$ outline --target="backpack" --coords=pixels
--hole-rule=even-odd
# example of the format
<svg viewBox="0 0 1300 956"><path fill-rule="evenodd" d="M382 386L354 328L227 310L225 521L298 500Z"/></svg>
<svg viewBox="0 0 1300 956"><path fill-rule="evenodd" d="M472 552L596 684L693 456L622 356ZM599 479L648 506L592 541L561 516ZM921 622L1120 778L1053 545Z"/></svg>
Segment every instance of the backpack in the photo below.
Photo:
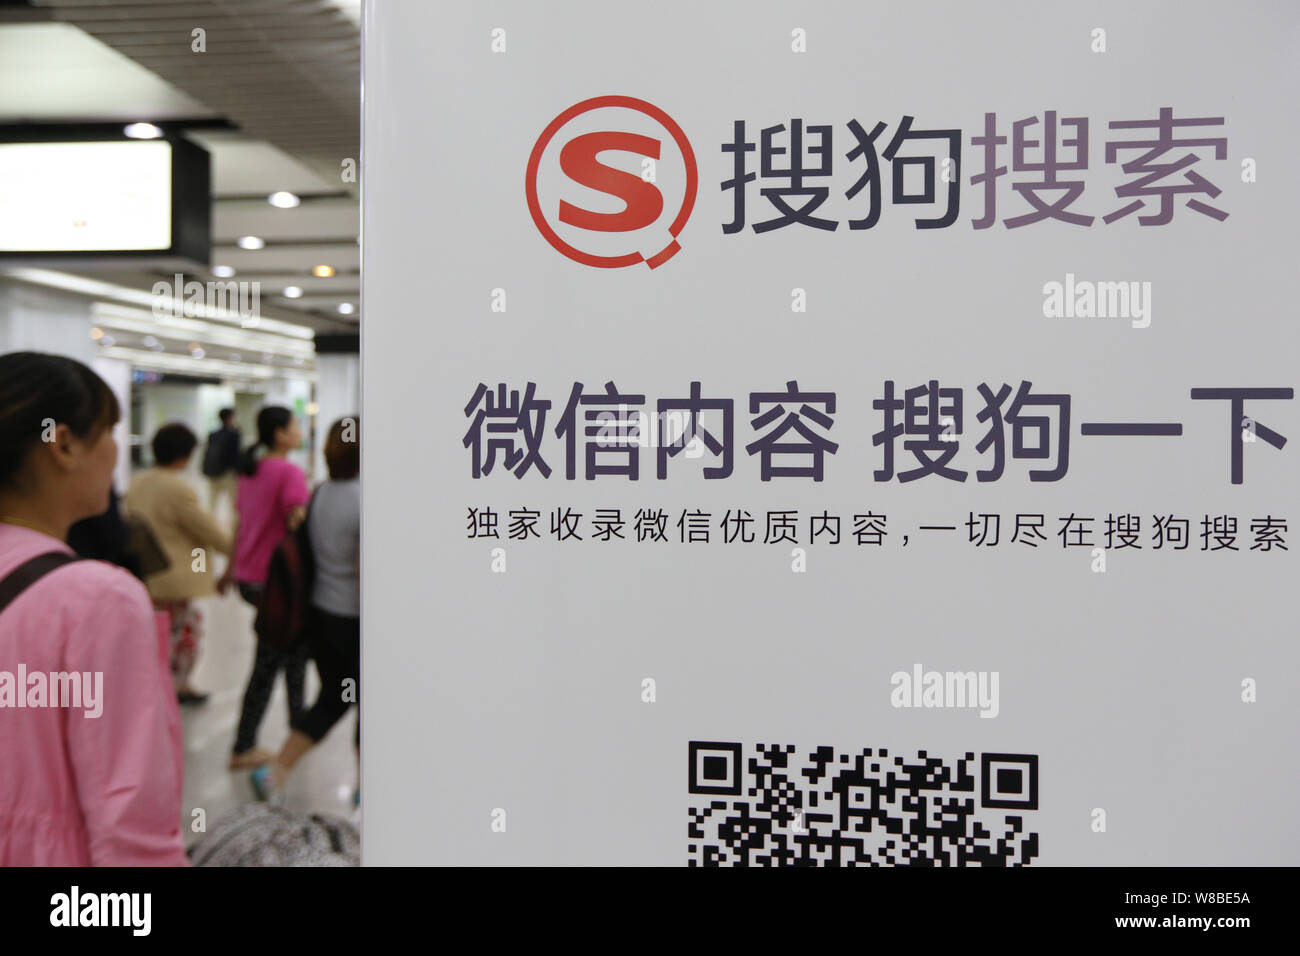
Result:
<svg viewBox="0 0 1300 956"><path fill-rule="evenodd" d="M317 814L298 813L260 803L239 806L221 817L212 828L188 853L194 866L217 867L258 867L281 866L345 867L360 865L360 837L355 827L344 819Z"/></svg>
<svg viewBox="0 0 1300 956"><path fill-rule="evenodd" d="M237 466L238 452L238 434L221 429L209 433L202 464L202 473L209 478L219 478Z"/></svg>
<svg viewBox="0 0 1300 956"><path fill-rule="evenodd" d="M254 623L254 630L259 640L274 648L287 649L301 640L309 618L309 604L315 576L314 556L309 533L310 516L316 493L312 494L305 517L296 530L287 534L272 552Z"/></svg>
<svg viewBox="0 0 1300 956"><path fill-rule="evenodd" d="M208 445L203 451L203 473L209 477L220 477L226 473L226 447L225 436L218 427L217 431L208 434Z"/></svg>

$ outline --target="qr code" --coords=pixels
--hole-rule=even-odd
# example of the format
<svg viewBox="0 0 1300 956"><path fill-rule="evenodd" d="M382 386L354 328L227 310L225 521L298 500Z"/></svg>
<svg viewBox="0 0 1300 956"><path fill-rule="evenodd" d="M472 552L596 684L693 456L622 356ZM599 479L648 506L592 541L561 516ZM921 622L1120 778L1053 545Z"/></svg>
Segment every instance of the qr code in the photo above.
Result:
<svg viewBox="0 0 1300 956"><path fill-rule="evenodd" d="M1038 755L970 752L948 762L920 750L912 760L880 748L838 753L830 746L815 747L802 758L793 745L755 745L746 756L740 743L690 741L689 866L892 866L1023 866L1038 856L1038 833L1026 831L1025 812L1038 810Z"/></svg>

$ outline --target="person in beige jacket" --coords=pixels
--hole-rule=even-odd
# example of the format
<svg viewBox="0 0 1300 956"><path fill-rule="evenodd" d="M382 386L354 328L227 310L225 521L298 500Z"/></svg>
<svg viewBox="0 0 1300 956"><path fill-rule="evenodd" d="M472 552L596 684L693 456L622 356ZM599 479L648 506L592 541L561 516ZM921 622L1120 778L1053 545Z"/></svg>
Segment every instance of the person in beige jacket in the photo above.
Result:
<svg viewBox="0 0 1300 956"><path fill-rule="evenodd" d="M203 630L202 617L193 599L217 593L210 567L214 552L230 555L232 547L231 533L200 505L197 493L183 474L199 441L193 432L183 424L162 425L151 441L156 466L133 479L124 502L128 512L147 522L170 562L166 569L145 577L145 584L157 610L169 613L171 630L171 670L180 703L201 703L208 697L189 684Z"/></svg>

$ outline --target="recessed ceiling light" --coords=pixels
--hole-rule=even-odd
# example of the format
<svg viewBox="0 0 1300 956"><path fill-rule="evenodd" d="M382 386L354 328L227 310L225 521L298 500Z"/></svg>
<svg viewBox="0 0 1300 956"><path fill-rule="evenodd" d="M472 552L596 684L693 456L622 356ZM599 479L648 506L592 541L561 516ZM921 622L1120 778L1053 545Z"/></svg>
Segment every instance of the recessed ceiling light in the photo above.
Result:
<svg viewBox="0 0 1300 956"><path fill-rule="evenodd" d="M244 236L239 238L237 244L242 248L246 250L259 250L263 248L265 244L264 240L259 237L258 236Z"/></svg>
<svg viewBox="0 0 1300 956"><path fill-rule="evenodd" d="M300 202L300 198L296 195L287 191L278 191L271 194L268 198L268 202L273 206L280 208L292 208L298 206Z"/></svg>
<svg viewBox="0 0 1300 956"><path fill-rule="evenodd" d="M192 358L199 360L204 358L206 354L205 350L199 346L193 346L190 351Z"/></svg>
<svg viewBox="0 0 1300 956"><path fill-rule="evenodd" d="M302 288L297 286L290 286L284 289L284 297L295 299L300 297L304 294Z"/></svg>
<svg viewBox="0 0 1300 956"><path fill-rule="evenodd" d="M350 315L355 312L355 308L352 303L344 302L337 305L337 311L343 315Z"/></svg>
<svg viewBox="0 0 1300 956"><path fill-rule="evenodd" d="M163 136L163 130L154 124L148 123L140 122L130 124L124 127L124 135L133 139L156 139Z"/></svg>
<svg viewBox="0 0 1300 956"><path fill-rule="evenodd" d="M100 345L107 347L111 347L115 344L115 340L112 336L105 334L99 340Z"/></svg>
<svg viewBox="0 0 1300 956"><path fill-rule="evenodd" d="M335 274L335 270L331 265L321 264L323 265L318 265L313 268L313 275L320 278L332 278Z"/></svg>
<svg viewBox="0 0 1300 956"><path fill-rule="evenodd" d="M159 344L157 339L151 335L145 335L142 340L142 345L147 348L152 349Z"/></svg>
<svg viewBox="0 0 1300 956"><path fill-rule="evenodd" d="M93 327L90 331L90 335L92 339L97 340L102 339L104 335L103 330L97 327Z"/></svg>
<svg viewBox="0 0 1300 956"><path fill-rule="evenodd" d="M228 278L235 275L236 271L233 267L226 265L217 265L212 268L212 274L219 278Z"/></svg>

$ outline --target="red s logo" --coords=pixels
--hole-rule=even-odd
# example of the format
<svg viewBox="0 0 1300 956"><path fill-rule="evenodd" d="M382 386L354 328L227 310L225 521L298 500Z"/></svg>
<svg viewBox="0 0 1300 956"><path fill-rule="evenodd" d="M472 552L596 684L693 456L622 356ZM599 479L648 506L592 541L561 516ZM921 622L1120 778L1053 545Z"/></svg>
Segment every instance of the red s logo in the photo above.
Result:
<svg viewBox="0 0 1300 956"><path fill-rule="evenodd" d="M581 102L560 114L539 136L529 160L526 182L529 209L538 228L554 248L577 262L607 269L645 261L653 270L681 249L676 240L692 210L698 184L694 154L683 132L667 114L645 101L623 96L604 96ZM600 159L605 153L618 153L642 158L642 170L663 171L663 175L637 175ZM590 202L601 202L590 193L605 194L604 205L623 205L617 211L598 211L559 195L566 192L576 201L584 189ZM665 189L682 196L671 222L665 222ZM579 132L584 124L604 127L593 131Z"/></svg>
<svg viewBox="0 0 1300 956"><path fill-rule="evenodd" d="M616 196L627 204L622 213L594 213L561 200L559 207L559 221L584 229L611 232L631 231L653 225L663 210L663 197L656 186L632 174L598 163L597 153L607 150L620 150L658 159L660 155L660 145L658 140L632 133L598 132L580 135L569 141L561 150L560 167L570 179L590 188Z"/></svg>

